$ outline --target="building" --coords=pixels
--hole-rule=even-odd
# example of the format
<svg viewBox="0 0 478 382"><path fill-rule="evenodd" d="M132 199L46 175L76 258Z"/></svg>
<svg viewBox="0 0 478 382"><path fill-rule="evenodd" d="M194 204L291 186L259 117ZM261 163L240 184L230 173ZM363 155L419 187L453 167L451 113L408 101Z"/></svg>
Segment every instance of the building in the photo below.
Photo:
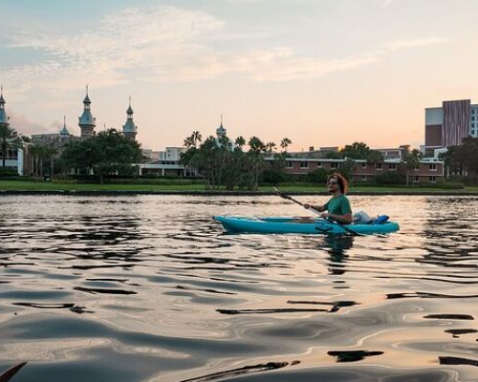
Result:
<svg viewBox="0 0 478 382"><path fill-rule="evenodd" d="M143 150L143 153L149 157L150 161L146 163L139 164L139 175L174 176L189 176L193 175L191 170L187 168L182 164L180 162L181 154L188 150L184 147L166 147L166 151L157 151Z"/></svg>
<svg viewBox="0 0 478 382"><path fill-rule="evenodd" d="M95 135L95 131L94 130L96 126L96 118L94 118L91 112L91 102L88 93L88 85L86 88L86 95L84 101L83 99L84 109L82 114L79 118L79 126L81 130L81 138L84 139L89 138Z"/></svg>
<svg viewBox="0 0 478 382"><path fill-rule="evenodd" d="M166 147L166 151L159 151L143 150L143 154L151 159L149 162L138 165L140 175L151 175L153 174L159 176L198 176L197 170L185 167L180 161L181 157L181 154L187 151L187 147ZM216 130L216 135L215 140L217 145L221 145L221 143L227 135L227 130L223 127L222 115L220 125ZM231 147L234 147L234 141L229 140Z"/></svg>
<svg viewBox="0 0 478 382"><path fill-rule="evenodd" d="M81 139L81 138L70 134L67 128L66 123L66 116L64 116L64 123L62 129L58 133L38 134L31 134L32 143L36 145L49 146L61 150L64 146L70 142Z"/></svg>
<svg viewBox="0 0 478 382"><path fill-rule="evenodd" d="M401 161L405 158L406 154L410 152L410 145L401 145L397 148L387 148L373 149L380 152L385 160L397 160Z"/></svg>
<svg viewBox="0 0 478 382"><path fill-rule="evenodd" d="M355 166L352 172L352 177L351 181L358 183L372 182L376 176L384 174L388 172L397 172L405 174L406 170L405 165L398 159L386 159L382 162L372 163L365 160L355 160ZM323 169L328 172L338 169L346 159L305 158L287 157L284 172L291 175L307 175L308 173L318 169ZM417 184L433 184L444 177L444 163L441 161L436 161L422 160L418 166L413 170L413 181ZM265 159L270 162L274 159L270 157Z"/></svg>
<svg viewBox="0 0 478 382"><path fill-rule="evenodd" d="M478 137L478 104L471 104L471 100L458 100L456 101L444 101L441 107L425 108L425 145L421 147L422 152L427 156L437 156L439 152L446 151L447 147L459 145L466 136Z"/></svg>
<svg viewBox="0 0 478 382"><path fill-rule="evenodd" d="M127 110L127 118L126 122L123 126L122 131L123 135L128 139L132 140L136 140L137 131L137 127L134 122L133 117L134 112L131 106L131 98L130 96L129 102L129 106Z"/></svg>
<svg viewBox="0 0 478 382"><path fill-rule="evenodd" d="M5 162L5 167L16 171L18 175L24 175L24 166L25 162L24 157L25 149L22 147L10 147L12 148L7 148L6 152L2 154L5 155L5 158L1 158L0 166L3 166L3 162ZM0 128L9 128L10 126L9 118L6 112L5 106L6 102L3 96L3 85L0 89ZM19 138L15 136L11 140L16 140Z"/></svg>

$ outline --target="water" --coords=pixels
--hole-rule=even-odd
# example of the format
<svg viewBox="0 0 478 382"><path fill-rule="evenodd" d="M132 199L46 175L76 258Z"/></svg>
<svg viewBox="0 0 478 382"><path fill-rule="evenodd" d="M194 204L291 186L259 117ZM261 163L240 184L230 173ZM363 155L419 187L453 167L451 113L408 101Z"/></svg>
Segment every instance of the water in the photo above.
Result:
<svg viewBox="0 0 478 382"><path fill-rule="evenodd" d="M354 210L366 210L370 215L386 213L401 224L401 231L389 236L333 237L294 235L225 235L211 216L225 214L255 216L308 215L301 207L273 196L253 197L143 196L134 197L8 196L0 197L0 371L25 360L29 362L11 381L90 381L320 381L478 381L478 197L385 196L381 197L350 196ZM325 197L300 197L303 202L321 203Z"/></svg>

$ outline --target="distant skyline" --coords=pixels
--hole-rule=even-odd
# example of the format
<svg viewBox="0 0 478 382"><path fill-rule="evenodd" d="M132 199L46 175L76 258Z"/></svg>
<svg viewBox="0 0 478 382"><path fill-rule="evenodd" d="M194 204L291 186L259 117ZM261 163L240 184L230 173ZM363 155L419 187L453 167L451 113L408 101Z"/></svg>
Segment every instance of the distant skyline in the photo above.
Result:
<svg viewBox="0 0 478 382"><path fill-rule="evenodd" d="M81 114L87 84L98 131L112 127L120 129L125 122L130 94L140 143L146 148L161 150L168 146L179 146L192 131L199 130L204 137L215 134L222 114L230 138L257 136L266 142L279 143L284 136L292 140L291 150L305 150L310 146L340 146L360 140L375 148L396 147L402 144L424 144L424 108L440 106L443 100L468 99L478 102L477 69L478 2L474 0L326 0L142 0L84 0L80 2L51 0L0 0L2 35L0 39L0 78L12 126L23 134L59 132L65 115L69 132L79 136L78 118Z"/></svg>

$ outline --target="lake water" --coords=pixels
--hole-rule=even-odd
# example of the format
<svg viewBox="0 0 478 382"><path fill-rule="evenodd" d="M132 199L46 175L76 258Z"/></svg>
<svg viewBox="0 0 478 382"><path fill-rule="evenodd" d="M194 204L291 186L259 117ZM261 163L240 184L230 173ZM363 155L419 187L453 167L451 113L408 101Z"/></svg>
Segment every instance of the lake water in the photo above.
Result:
<svg viewBox="0 0 478 382"><path fill-rule="evenodd" d="M4 196L0 198L0 372L19 362L29 361L11 382L198 381L478 381L478 197L407 196L350 196L355 211L364 210L371 215L385 213L401 224L401 231L388 236L334 237L295 235L225 235L220 225L212 220L212 215L279 216L309 215L301 207L274 196L138 196L105 197L59 196ZM324 203L326 196L300 196L303 202Z"/></svg>

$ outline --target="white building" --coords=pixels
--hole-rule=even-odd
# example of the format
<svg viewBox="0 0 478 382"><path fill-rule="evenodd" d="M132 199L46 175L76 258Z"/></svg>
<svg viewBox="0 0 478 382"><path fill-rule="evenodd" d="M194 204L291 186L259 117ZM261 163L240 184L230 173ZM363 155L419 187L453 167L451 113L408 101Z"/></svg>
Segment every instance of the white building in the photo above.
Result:
<svg viewBox="0 0 478 382"><path fill-rule="evenodd" d="M3 166L3 159L5 159L5 167L16 170L18 175L22 176L24 173L24 148L8 148L6 153L4 153L5 157L0 159L0 166ZM0 89L0 126L6 128L10 127L9 118L6 113L5 106L6 102L3 96L3 85Z"/></svg>

